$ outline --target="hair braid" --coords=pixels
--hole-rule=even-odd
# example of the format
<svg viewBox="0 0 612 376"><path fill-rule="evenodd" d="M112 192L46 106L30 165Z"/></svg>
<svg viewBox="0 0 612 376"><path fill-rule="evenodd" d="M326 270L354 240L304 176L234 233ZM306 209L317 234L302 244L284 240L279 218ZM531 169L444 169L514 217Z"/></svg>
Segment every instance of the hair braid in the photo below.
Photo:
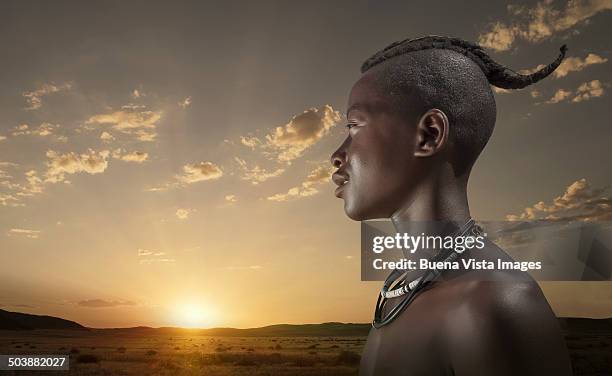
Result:
<svg viewBox="0 0 612 376"><path fill-rule="evenodd" d="M364 62L361 67L361 72L363 73L375 66L391 58L411 52L430 49L445 49L452 50L464 55L476 63L483 72L491 85L505 89L521 89L539 81L551 74L562 62L567 51L567 45L560 46L560 55L552 62L541 69L531 74L524 75L516 72L494 61L484 50L480 45L457 38L437 36L426 36L415 39L407 39L395 42L373 55Z"/></svg>

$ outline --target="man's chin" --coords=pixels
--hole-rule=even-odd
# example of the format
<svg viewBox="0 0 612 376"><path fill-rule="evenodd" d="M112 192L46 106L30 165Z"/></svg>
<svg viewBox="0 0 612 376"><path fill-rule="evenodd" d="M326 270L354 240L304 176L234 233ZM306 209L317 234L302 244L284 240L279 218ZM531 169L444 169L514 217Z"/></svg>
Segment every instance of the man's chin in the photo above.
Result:
<svg viewBox="0 0 612 376"><path fill-rule="evenodd" d="M355 207L352 205L345 199L344 211L349 218L355 221L362 221L377 218L369 214L369 213L361 208Z"/></svg>

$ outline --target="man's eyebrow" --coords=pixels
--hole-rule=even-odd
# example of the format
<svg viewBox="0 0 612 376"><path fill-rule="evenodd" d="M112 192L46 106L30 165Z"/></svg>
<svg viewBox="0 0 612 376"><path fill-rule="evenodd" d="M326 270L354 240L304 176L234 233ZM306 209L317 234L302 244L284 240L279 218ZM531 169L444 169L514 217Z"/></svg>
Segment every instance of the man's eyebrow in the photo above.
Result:
<svg viewBox="0 0 612 376"><path fill-rule="evenodd" d="M351 111L357 110L366 111L366 112L368 111L368 107L365 105L358 103L351 105L346 112L347 119Z"/></svg>

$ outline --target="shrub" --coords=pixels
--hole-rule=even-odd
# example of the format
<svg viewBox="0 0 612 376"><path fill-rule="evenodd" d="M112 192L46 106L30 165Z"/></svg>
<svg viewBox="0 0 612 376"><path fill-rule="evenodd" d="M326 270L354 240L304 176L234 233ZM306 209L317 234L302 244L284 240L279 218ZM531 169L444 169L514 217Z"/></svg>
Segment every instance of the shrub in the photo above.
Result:
<svg viewBox="0 0 612 376"><path fill-rule="evenodd" d="M242 359L235 363L238 366L255 366L257 365L253 360L249 359Z"/></svg>
<svg viewBox="0 0 612 376"><path fill-rule="evenodd" d="M71 347L70 353L72 354L76 354L80 353L80 350L78 348L74 347L72 349Z"/></svg>
<svg viewBox="0 0 612 376"><path fill-rule="evenodd" d="M153 350L148 350L145 354L148 356L152 356L157 354L157 351Z"/></svg>
<svg viewBox="0 0 612 376"><path fill-rule="evenodd" d="M336 360L338 364L355 365L359 364L360 360L360 355L352 351L341 351L338 355L336 359Z"/></svg>
<svg viewBox="0 0 612 376"><path fill-rule="evenodd" d="M125 353L126 352L126 348L122 346L117 348L117 352L121 353Z"/></svg>

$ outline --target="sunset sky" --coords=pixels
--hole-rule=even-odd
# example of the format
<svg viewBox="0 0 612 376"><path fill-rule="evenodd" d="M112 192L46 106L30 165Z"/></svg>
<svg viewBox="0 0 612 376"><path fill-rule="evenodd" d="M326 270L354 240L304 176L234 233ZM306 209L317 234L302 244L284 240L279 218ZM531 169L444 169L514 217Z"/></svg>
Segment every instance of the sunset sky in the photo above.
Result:
<svg viewBox="0 0 612 376"><path fill-rule="evenodd" d="M4 1L0 3L0 46L0 309L60 316L88 326L217 326L250 327L277 323L370 322L380 282L360 282L359 255L359 224L347 218L329 180L329 157L347 134L343 124L348 91L360 75L359 66L369 56L393 41L430 34L455 36L482 43L496 60L518 71L554 61L562 44L568 44L568 58L552 77L522 91L497 93L498 119L494 135L475 167L469 186L472 215L479 220L499 220L511 215L526 218L558 217L581 210L594 219L612 219L611 206L589 204L609 200L612 177L610 145L612 130L610 123L612 0L503 3L482 1L454 2L339 1L215 2L82 2ZM543 288L558 316L612 317L611 283L545 283Z"/></svg>

